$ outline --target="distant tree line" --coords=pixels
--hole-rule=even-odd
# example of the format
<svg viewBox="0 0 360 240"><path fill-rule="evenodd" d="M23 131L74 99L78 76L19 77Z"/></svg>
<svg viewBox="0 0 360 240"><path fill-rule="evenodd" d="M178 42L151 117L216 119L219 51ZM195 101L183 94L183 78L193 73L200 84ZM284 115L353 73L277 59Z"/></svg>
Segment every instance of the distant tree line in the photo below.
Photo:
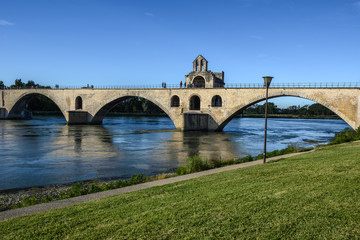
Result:
<svg viewBox="0 0 360 240"><path fill-rule="evenodd" d="M114 108L112 108L110 112L125 113L143 113L151 115L152 114L156 115L163 114L164 114L163 110L162 110L156 105L150 101L147 100L143 98L137 97L130 97L116 105Z"/></svg>
<svg viewBox="0 0 360 240"><path fill-rule="evenodd" d="M115 106L115 107L110 110L110 113L114 114L115 113L120 113L141 114L156 115L160 115L165 114L158 106L151 102L143 98L137 97L129 97ZM42 95L35 95L28 101L28 109L31 111L47 111L51 112L58 111L60 112L60 110L53 101L46 97Z"/></svg>
<svg viewBox="0 0 360 240"><path fill-rule="evenodd" d="M284 114L288 115L307 116L329 116L336 115L336 114L327 108L322 105L318 103L313 104L311 105L297 106L293 105L286 108L278 108L273 102L269 102L268 105L268 114ZM264 114L265 110L265 104L259 105L258 103L247 108L243 111L243 114Z"/></svg>
<svg viewBox="0 0 360 240"><path fill-rule="evenodd" d="M4 82L2 81L0 81L0 89L7 89L7 88L11 89L15 89L32 88L52 88L49 86L43 86L39 84L37 84L32 80L28 80L28 82L26 83L22 82L22 79L16 79L14 84L10 85L10 87L5 86Z"/></svg>

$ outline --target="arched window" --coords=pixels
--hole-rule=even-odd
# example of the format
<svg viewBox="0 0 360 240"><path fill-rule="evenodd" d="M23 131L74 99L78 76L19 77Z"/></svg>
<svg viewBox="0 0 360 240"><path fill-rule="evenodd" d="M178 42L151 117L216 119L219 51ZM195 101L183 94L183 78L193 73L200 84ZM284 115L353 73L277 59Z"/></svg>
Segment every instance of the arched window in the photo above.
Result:
<svg viewBox="0 0 360 240"><path fill-rule="evenodd" d="M81 110L82 108L82 99L79 95L77 98L76 96L75 105L75 110Z"/></svg>
<svg viewBox="0 0 360 240"><path fill-rule="evenodd" d="M205 88L205 79L203 77L199 76L197 76L193 81L194 87L197 88Z"/></svg>
<svg viewBox="0 0 360 240"><path fill-rule="evenodd" d="M192 96L190 99L190 110L200 110L200 98L197 96Z"/></svg>
<svg viewBox="0 0 360 240"><path fill-rule="evenodd" d="M200 62L200 71L203 71L204 63L203 59L201 59Z"/></svg>
<svg viewBox="0 0 360 240"><path fill-rule="evenodd" d="M175 96L172 96L171 101L171 107L179 107L180 105L180 100L178 96L177 95L173 95Z"/></svg>
<svg viewBox="0 0 360 240"><path fill-rule="evenodd" d="M215 95L212 99L212 101L211 106L214 107L222 107L222 100L221 96L217 95Z"/></svg>

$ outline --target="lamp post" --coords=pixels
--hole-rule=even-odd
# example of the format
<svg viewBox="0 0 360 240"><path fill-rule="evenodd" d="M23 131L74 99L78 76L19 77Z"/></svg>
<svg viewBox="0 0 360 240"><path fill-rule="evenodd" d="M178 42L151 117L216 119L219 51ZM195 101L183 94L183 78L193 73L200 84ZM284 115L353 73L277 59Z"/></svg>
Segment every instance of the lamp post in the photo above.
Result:
<svg viewBox="0 0 360 240"><path fill-rule="evenodd" d="M264 142L264 146L263 159L263 163L266 163L266 148L267 130L267 116L268 98L268 89L273 78L273 77L268 76L264 76L264 87L266 87L266 95L265 112L265 125Z"/></svg>

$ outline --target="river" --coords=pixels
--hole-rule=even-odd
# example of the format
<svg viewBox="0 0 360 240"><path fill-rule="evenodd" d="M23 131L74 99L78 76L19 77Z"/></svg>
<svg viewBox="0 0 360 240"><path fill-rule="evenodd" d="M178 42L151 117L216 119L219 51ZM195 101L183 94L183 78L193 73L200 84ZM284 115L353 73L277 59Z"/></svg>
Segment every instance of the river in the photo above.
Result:
<svg viewBox="0 0 360 240"><path fill-rule="evenodd" d="M31 120L6 120L0 121L0 190L73 182L94 179L127 178L134 174L140 174L153 175L171 171L184 162L187 156L199 155L208 159L226 159L260 154L263 150L264 119L258 118L235 118L224 128L223 132L179 132L174 130L174 126L169 118L163 117L108 117L104 119L103 125L78 125L68 126L62 117L36 117ZM295 144L300 147L313 146L326 143L338 132L349 126L343 120L309 119L292 119L270 118L268 122L268 151L285 148L290 144Z"/></svg>

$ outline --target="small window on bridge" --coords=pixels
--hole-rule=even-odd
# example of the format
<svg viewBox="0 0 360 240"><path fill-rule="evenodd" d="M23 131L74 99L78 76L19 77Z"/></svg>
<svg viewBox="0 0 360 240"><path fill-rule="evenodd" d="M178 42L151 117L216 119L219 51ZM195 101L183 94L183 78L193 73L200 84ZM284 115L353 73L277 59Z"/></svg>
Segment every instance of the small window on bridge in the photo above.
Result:
<svg viewBox="0 0 360 240"><path fill-rule="evenodd" d="M173 95L175 96L172 96L171 101L171 107L179 107L180 105L180 100L178 96L177 95Z"/></svg>
<svg viewBox="0 0 360 240"><path fill-rule="evenodd" d="M79 96L78 96L75 101L75 110L81 110L82 108L82 98Z"/></svg>
<svg viewBox="0 0 360 240"><path fill-rule="evenodd" d="M217 95L215 95L212 99L212 101L211 106L214 107L222 107L222 100L221 96Z"/></svg>
<svg viewBox="0 0 360 240"><path fill-rule="evenodd" d="M197 96L192 96L190 99L190 110L200 110L200 98Z"/></svg>

